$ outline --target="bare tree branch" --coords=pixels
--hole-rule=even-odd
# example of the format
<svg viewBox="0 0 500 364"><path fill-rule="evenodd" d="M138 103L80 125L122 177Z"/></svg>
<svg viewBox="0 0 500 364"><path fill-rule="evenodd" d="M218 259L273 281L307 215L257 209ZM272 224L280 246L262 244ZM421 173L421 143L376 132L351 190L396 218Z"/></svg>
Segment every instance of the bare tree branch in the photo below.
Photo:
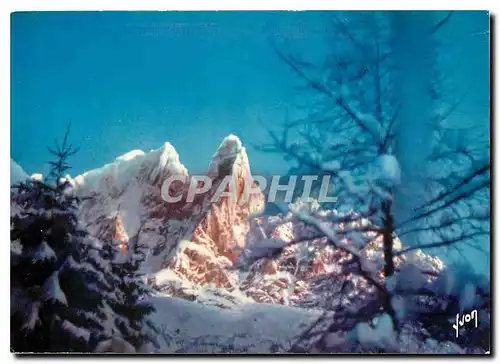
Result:
<svg viewBox="0 0 500 364"><path fill-rule="evenodd" d="M431 30L430 29L431 34L434 34L441 28L449 22L454 12L455 11L449 11L447 15L441 20L433 26Z"/></svg>
<svg viewBox="0 0 500 364"><path fill-rule="evenodd" d="M411 247L404 249L399 251L394 254L396 256L400 256L414 250L421 249L427 249L451 245L455 243L459 242L476 237L485 235L489 235L489 232L483 231L476 232L469 234L463 234L460 236L453 239L448 240L429 243Z"/></svg>

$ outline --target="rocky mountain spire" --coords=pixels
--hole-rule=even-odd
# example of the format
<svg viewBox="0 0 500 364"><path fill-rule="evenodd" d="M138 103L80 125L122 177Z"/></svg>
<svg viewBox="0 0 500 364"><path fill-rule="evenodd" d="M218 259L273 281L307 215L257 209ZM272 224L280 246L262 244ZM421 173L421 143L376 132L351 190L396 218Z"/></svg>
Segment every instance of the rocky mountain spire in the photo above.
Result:
<svg viewBox="0 0 500 364"><path fill-rule="evenodd" d="M185 240L206 248L217 257L223 256L232 264L236 258L239 250L243 248L244 237L249 228L247 217L264 209L264 198L261 193L244 194L244 183L252 180L249 163L245 148L236 136L230 135L223 140L214 155L208 167L207 174L213 184L208 191L196 194L193 201L187 202L186 197L192 178L185 167L181 164L177 153L171 144L166 143L160 148L147 153L137 150L127 153L101 168L84 173L72 180L76 194L82 197L92 197L84 201L80 213L82 218L97 235L101 235L103 228L110 223L98 216L113 216L119 208L120 212L113 224L113 238L125 239L136 234L140 226L144 226L141 232L141 241L145 242L148 257L145 265L147 272L151 274L165 267L174 265L181 260L188 260L193 264L184 254L173 255L180 242ZM169 193L182 195L180 201L173 203L166 202L162 196L162 185L172 175L185 180L171 183ZM234 182L236 199L224 195L215 201L214 197L225 180L225 176L230 176ZM202 263L209 266L214 264Z"/></svg>
<svg viewBox="0 0 500 364"><path fill-rule="evenodd" d="M245 184L253 182L246 150L236 136L231 135L224 139L214 155L208 169L207 174L212 179L212 188L199 198L192 206L192 210L195 217L197 209L199 218L193 233L189 238L189 243L183 242L183 248L179 250L170 265L178 273L199 284L210 283L228 288L234 288L236 276L230 269L234 263L240 251L244 248L245 237L249 230L248 216L263 211L264 207L264 195L260 192L245 194ZM229 175L234 183L234 195L229 193L217 199L213 199L224 180ZM227 187L224 192L230 192Z"/></svg>

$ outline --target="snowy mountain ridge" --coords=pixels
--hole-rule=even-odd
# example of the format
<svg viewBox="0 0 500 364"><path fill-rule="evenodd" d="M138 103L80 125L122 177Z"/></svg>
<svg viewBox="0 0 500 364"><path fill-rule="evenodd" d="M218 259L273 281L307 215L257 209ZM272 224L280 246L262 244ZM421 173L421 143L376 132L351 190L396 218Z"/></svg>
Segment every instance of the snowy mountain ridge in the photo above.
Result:
<svg viewBox="0 0 500 364"><path fill-rule="evenodd" d="M99 168L88 171L74 178L75 187L79 190L91 192L104 189L108 189L112 187L122 188L134 178L137 178L138 172L143 171L146 166L149 167L147 178L152 183L166 173L167 169L170 173L187 174L187 169L179 162L179 156L174 148L170 143L166 142L162 147L150 151L146 153L141 150L132 150L120 156L116 157L114 161Z"/></svg>
<svg viewBox="0 0 500 364"><path fill-rule="evenodd" d="M212 190L197 197L192 203L167 204L161 197L162 182L171 175L189 176L188 170L180 161L179 155L168 141L159 148L146 153L140 150L133 150L118 157L110 163L72 178L67 176L76 195L85 198L80 209L80 218L93 235L115 235L118 230L128 240L139 241L148 247L147 257L143 270L168 294L190 297L209 297L210 286L221 290L235 302L242 302L238 291L243 290L251 301L272 303L295 304L307 295L312 296L308 286L318 274L341 272L342 254L333 252L324 240L311 243L326 248L322 254L308 256L307 251L313 252L316 248L304 248L302 244L285 250L285 256L306 254L297 260L294 275L275 259L263 259L246 273L239 272L235 265L241 252L248 254L275 241L290 241L314 236L315 230L285 216L258 216L264 209L265 202L263 194L251 195L248 202L241 195L236 203L229 198L223 198L216 202L210 202L210 196L225 175L232 174L240 184L251 176L250 164L244 147L237 136L229 135L221 143L208 166L207 173L214 180ZM439 259L430 259L429 270L441 270L443 265ZM311 260L312 264L303 275L298 266ZM307 208L313 208L310 202L303 202ZM313 297L312 302L319 303Z"/></svg>
<svg viewBox="0 0 500 364"><path fill-rule="evenodd" d="M213 240L215 231L211 231L212 208L228 213L232 230L244 233L246 224L244 217L263 208L264 203L261 197L257 196L246 202L239 200L238 207L232 208L226 198L213 204L210 199L225 175L231 174L240 179L247 178L250 174L250 167L245 149L237 137L230 135L223 140L208 167L207 175L213 179L212 189L204 194L196 195L194 202L187 202L183 199L177 203L167 203L162 199L161 190L163 181L170 176L177 175L189 177L188 171L180 161L179 156L170 143L165 143L161 148L145 153L139 150L135 150L118 157L112 162L100 168L86 172L70 180L76 194L81 197L92 197L82 204L81 217L91 231L98 231L101 218L118 215L128 236L132 237L140 233L140 239L149 246L148 259L145 265L146 271L150 274L158 271L166 265L170 251L182 240ZM224 234L214 239L222 244L230 245L234 242L230 234ZM190 183L187 177L187 182L179 187L172 183L173 193L180 192ZM227 250L225 246L221 246L219 250ZM196 229L205 223L204 227ZM203 223L203 219L210 220Z"/></svg>
<svg viewBox="0 0 500 364"><path fill-rule="evenodd" d="M171 175L190 176L170 142L147 153L137 149L116 158L113 162L73 178L67 176L76 195L83 198L79 213L80 220L94 236L109 236L130 245L139 243L145 247L146 260L142 268L158 292L156 317L165 330L165 338L175 336L172 330L182 312L164 312L164 307L187 308L201 314L217 314L223 322L247 307L251 311L260 311L266 316L279 308L284 316L298 314L302 327L318 318L320 310L335 311L337 307L350 307L355 310L365 300L377 300L377 293L367 281L350 273L351 261L348 254L330 245L325 237L319 238L315 229L294 218L290 213L273 216L260 215L265 206L264 195L256 192L246 199L240 192L244 181L251 177L251 169L245 149L238 138L231 135L222 141L207 169L207 175L213 179L212 189L195 197L193 202L166 203L161 196L162 182ZM437 274L443 270L444 264L439 259L417 250L395 258L396 268L408 261L423 271ZM262 320L267 329L284 330L280 334L287 343L282 341L279 348L271 349L271 337L263 344L252 330L250 342L260 341L257 351L288 350L293 337L301 333L295 326L293 334L280 327L271 328ZM362 250L363 257L376 275L382 260L382 241L378 237ZM224 197L214 202L210 199L226 175L232 175L237 182L237 201ZM317 201L296 201L295 208L314 212L327 225L337 211L318 211ZM283 253L279 256L260 255L259 250L284 247ZM348 281L350 285L350 294L340 296L335 294ZM173 187L173 193L182 192L188 183ZM176 349L166 342L163 350L190 350L185 347ZM404 247L397 238L394 247L395 253ZM285 247L286 243L295 240L303 242ZM345 244L357 244L346 240Z"/></svg>

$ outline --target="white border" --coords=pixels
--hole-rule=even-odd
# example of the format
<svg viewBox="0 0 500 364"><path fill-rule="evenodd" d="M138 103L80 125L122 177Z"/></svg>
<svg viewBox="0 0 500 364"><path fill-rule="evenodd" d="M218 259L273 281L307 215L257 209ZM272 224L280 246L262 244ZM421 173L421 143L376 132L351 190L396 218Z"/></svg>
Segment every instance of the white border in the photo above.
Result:
<svg viewBox="0 0 500 364"><path fill-rule="evenodd" d="M306 1L288 0L260 0L246 1L212 0L208 1L192 0L173 0L169 1L147 0L124 0L118 1L102 0L72 1L50 0L39 1L35 0L20 0L16 1L10 0L6 6L2 2L2 7L8 7L9 11L18 10L30 11L35 10L326 10L330 9L341 10L462 10L493 10L495 4L494 0L456 1L447 0L435 1L430 0L412 1L379 0L375 1L360 0L338 1L310 0Z"/></svg>
<svg viewBox="0 0 500 364"><path fill-rule="evenodd" d="M410 1L395 1L379 0L370 2L356 0L329 2L318 0L297 1L293 0L270 1L268 0L236 1L212 0L206 1L180 0L169 1L135 0L108 1L100 0L77 0L72 1L52 0L37 1L33 0L4 1L0 2L0 25L1 75L0 84L1 90L0 105L2 126L6 126L0 134L0 146L2 153L0 170L4 172L3 176L0 180L0 204L1 208L0 225L2 236L2 267L9 267L9 255L7 249L9 238L9 190L7 174L9 169L7 156L10 155L10 13L14 11L57 10L324 10L328 9L343 10L385 10L389 9L416 10L440 10L444 9L465 10L490 10L494 14L499 15L500 4L499 0L449 1L434 1L430 0ZM2 275L0 291L2 295L1 306L2 315L1 336L1 362L12 362L14 358L9 349L10 335L9 318L9 271L5 269ZM347 358L339 356L335 356L330 359L336 362L343 362L348 360L365 361L367 357L355 358ZM103 362L110 358L80 358L85 362ZM495 304L494 310L495 326L498 330L498 312ZM249 359L255 361L263 362L273 360L267 357ZM492 104L500 105L498 91ZM499 140L500 130L497 125L494 140ZM180 360L172 357L157 359L169 361ZM499 216L499 208L497 203L493 215ZM497 333L494 347L499 350ZM494 167L498 171L498 155ZM498 72L498 57L494 67ZM498 176L494 188L498 191ZM497 17L494 30L498 30ZM57 359L42 358L50 362ZM308 361L316 358L300 358ZM480 360L471 357L470 361ZM426 361L434 359L427 356ZM196 360L196 358L187 359L182 360ZM494 32L498 37L498 31ZM498 237L498 229L495 227ZM497 245L495 241L491 245Z"/></svg>

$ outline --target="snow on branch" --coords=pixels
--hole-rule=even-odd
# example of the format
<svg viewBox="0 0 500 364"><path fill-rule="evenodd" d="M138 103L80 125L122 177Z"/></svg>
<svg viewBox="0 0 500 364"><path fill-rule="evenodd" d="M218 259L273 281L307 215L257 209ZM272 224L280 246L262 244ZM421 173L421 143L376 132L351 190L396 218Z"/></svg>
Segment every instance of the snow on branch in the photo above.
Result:
<svg viewBox="0 0 500 364"><path fill-rule="evenodd" d="M291 207L290 212L298 219L309 225L314 227L326 237L333 246L346 252L352 255L353 258L358 264L361 276L374 285L383 295L387 297L388 293L386 289L377 279L373 277L374 272L373 265L366 261L366 257L365 259L354 246L349 246L336 236L335 232L325 223L307 214L302 213ZM393 318L393 311L389 304L386 308Z"/></svg>
<svg viewBox="0 0 500 364"><path fill-rule="evenodd" d="M87 342L89 341L90 337L90 333L87 329L80 327L77 326L67 320L63 320L65 321L62 324L62 328L68 332L74 337L78 338L82 338Z"/></svg>
<svg viewBox="0 0 500 364"><path fill-rule="evenodd" d="M38 261L42 262L45 261L49 261L57 259L56 253L54 251L45 240L39 246L35 252L34 256L33 257L33 261Z"/></svg>
<svg viewBox="0 0 500 364"><path fill-rule="evenodd" d="M39 313L41 304L39 301L35 301L31 302L27 311L25 314L26 320L22 327L21 326L21 330L24 330L33 331L36 326L36 325L40 323Z"/></svg>
<svg viewBox="0 0 500 364"><path fill-rule="evenodd" d="M59 271L55 271L46 281L43 286L43 291L44 299L48 301L53 300L57 301L67 306L67 301L66 296L62 290L59 283Z"/></svg>
<svg viewBox="0 0 500 364"><path fill-rule="evenodd" d="M353 247L347 245L343 243L337 238L335 233L327 223L320 221L312 216L299 211L293 207L291 205L289 210L296 218L305 223L309 225L313 226L319 231L336 247L343 250L348 253L360 259L359 251Z"/></svg>

